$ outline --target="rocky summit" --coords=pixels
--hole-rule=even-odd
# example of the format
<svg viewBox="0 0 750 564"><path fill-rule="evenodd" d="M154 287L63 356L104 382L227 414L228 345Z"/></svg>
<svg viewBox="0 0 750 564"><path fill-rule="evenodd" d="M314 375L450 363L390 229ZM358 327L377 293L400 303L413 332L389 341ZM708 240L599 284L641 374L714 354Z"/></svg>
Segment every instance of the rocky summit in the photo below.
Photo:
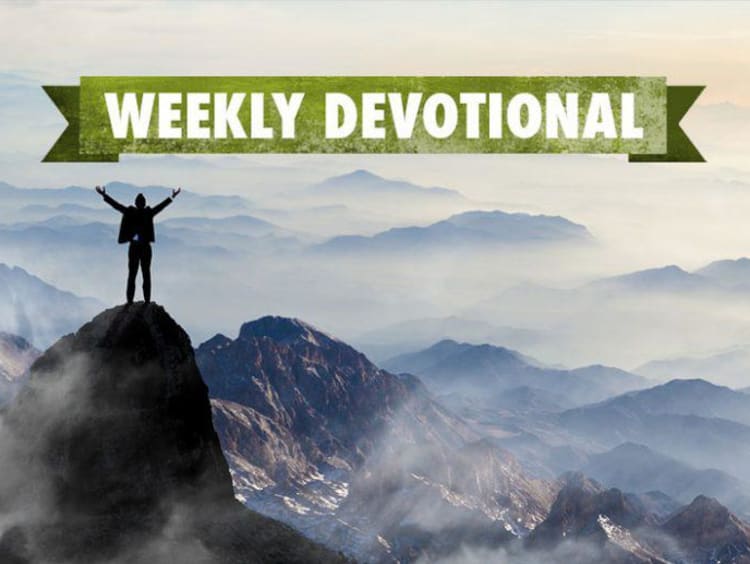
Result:
<svg viewBox="0 0 750 564"><path fill-rule="evenodd" d="M436 402L416 376L398 376L377 367L356 349L297 319L266 317L244 324L235 340L219 334L199 347L195 356L210 390L216 426L230 465L237 494L249 507L294 525L311 537L364 561L408 561L450 555L465 543L493 547L526 533L545 517L554 496L552 484L526 476L511 454L474 434L462 420Z"/></svg>
<svg viewBox="0 0 750 564"><path fill-rule="evenodd" d="M572 557L576 562L589 563L609 562L615 564L655 563L714 564L722 563L745 564L750 563L750 527L714 499L699 495L687 506L674 510L664 503L665 495L654 492L637 495L624 493L614 488L608 489L578 473L569 473L560 478L561 489L547 517L525 540L526 548L547 562L569 562Z"/></svg>
<svg viewBox="0 0 750 564"><path fill-rule="evenodd" d="M0 561L5 562L297 562L336 562L342 557L313 543L286 526L247 510L235 501L230 474L213 426L207 389L198 370L188 336L161 306L143 303L109 309L47 350L32 366L28 383L4 414L0 447L0 470L4 476L0 493L1 520Z"/></svg>

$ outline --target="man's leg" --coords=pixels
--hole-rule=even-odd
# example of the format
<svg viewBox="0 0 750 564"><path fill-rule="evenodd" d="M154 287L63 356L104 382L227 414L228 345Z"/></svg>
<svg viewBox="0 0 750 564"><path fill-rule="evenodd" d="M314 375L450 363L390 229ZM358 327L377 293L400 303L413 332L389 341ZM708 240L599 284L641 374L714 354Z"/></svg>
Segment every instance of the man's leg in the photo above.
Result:
<svg viewBox="0 0 750 564"><path fill-rule="evenodd" d="M133 302L135 291L135 281L138 269L139 259L139 255L137 245L133 243L130 243L128 251L128 275L126 293L127 303L130 304Z"/></svg>
<svg viewBox="0 0 750 564"><path fill-rule="evenodd" d="M151 297L151 281L150 268L152 257L152 252L151 245L145 242L141 251L141 257L140 262L143 281L143 293L145 302L149 304Z"/></svg>

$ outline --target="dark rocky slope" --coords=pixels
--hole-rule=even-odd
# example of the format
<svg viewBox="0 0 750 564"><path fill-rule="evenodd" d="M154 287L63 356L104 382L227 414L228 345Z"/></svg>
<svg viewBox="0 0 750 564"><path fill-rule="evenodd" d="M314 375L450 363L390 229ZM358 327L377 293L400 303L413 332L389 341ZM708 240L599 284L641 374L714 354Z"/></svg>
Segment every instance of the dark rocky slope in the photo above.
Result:
<svg viewBox="0 0 750 564"><path fill-rule="evenodd" d="M564 475L562 479L562 487L547 518L527 538L524 545L546 562L566 562L595 563L605 562L619 564L651 563L712 564L748 564L750 560L750 527L714 499L703 496L696 497L690 505L673 511L668 496L655 493L640 495L627 494L617 489L607 489L578 473Z"/></svg>
<svg viewBox="0 0 750 564"><path fill-rule="evenodd" d="M137 304L107 310L75 333L60 340L33 364L28 384L4 416L0 449L2 534L0 558L3 562L209 562L332 562L341 558L285 526L243 508L234 498L231 479L212 421L207 389L196 366L189 338L160 306Z"/></svg>

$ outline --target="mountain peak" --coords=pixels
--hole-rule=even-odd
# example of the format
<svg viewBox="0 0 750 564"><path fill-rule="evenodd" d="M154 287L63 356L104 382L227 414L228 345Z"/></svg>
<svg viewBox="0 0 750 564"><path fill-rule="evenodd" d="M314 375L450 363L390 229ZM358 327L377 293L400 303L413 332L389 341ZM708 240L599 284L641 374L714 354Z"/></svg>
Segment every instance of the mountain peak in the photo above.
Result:
<svg viewBox="0 0 750 564"><path fill-rule="evenodd" d="M311 325L299 319L276 316L265 316L255 320L245 323L241 326L239 337L243 339L267 337L283 344L291 344L303 342L318 346L330 345L339 341Z"/></svg>
<svg viewBox="0 0 750 564"><path fill-rule="evenodd" d="M694 390L696 391L701 390L709 391L725 389L726 390L731 390L730 388L714 384L706 380L699 378L693 378L685 379L675 378L661 385L666 389L677 390L677 389Z"/></svg>
<svg viewBox="0 0 750 564"><path fill-rule="evenodd" d="M319 186L324 186L337 187L351 184L364 185L370 187L374 187L380 184L387 184L386 179L365 169L357 169L353 171L325 179Z"/></svg>
<svg viewBox="0 0 750 564"><path fill-rule="evenodd" d="M359 179L381 179L383 178L365 169L356 169L350 173L342 175L341 178L346 177L354 178Z"/></svg>
<svg viewBox="0 0 750 564"><path fill-rule="evenodd" d="M667 528L677 529L683 527L690 526L696 523L702 523L706 524L710 523L714 526L724 526L728 520L732 518L730 511L715 498L701 494L695 497L691 503L679 511L671 518Z"/></svg>
<svg viewBox="0 0 750 564"><path fill-rule="evenodd" d="M711 289L715 286L714 282L709 278L697 273L691 273L676 265L672 264L664 266L641 270L603 279L593 282L588 286L609 288L613 286L634 291L644 290L663 291L690 291Z"/></svg>
<svg viewBox="0 0 750 564"><path fill-rule="evenodd" d="M581 472L565 472L558 480L563 488L567 488L591 494L600 493L605 489L596 481L588 477Z"/></svg>
<svg viewBox="0 0 750 564"><path fill-rule="evenodd" d="M21 472L5 473L0 493L7 515L21 515L24 521L8 524L24 539L29 561L192 561L199 549L198 561L267 561L267 555L288 551L291 562L326 561L336 557L270 520L247 512L235 501L230 473L213 426L207 388L196 365L189 337L160 305L138 303L106 310L46 351L32 366L27 386L20 392L5 416L0 454L4 469L16 468L18 459L25 462ZM20 554L7 555L8 546L0 538L0 560L5 561ZM276 545L284 537L290 545Z"/></svg>
<svg viewBox="0 0 750 564"><path fill-rule="evenodd" d="M689 561L736 562L745 562L750 556L750 526L740 520L725 507L715 499L699 494L691 504L674 514L664 525L664 531L678 539L681 551L680 558Z"/></svg>
<svg viewBox="0 0 750 564"><path fill-rule="evenodd" d="M453 201L461 201L465 199L456 191L448 188L423 186L404 180L386 178L364 169L358 169L351 172L327 178L311 187L312 191L320 194L324 193L335 194L340 197L353 196L359 196L366 194L382 197L399 197L402 204L405 196L421 198L436 198L440 200L447 199Z"/></svg>

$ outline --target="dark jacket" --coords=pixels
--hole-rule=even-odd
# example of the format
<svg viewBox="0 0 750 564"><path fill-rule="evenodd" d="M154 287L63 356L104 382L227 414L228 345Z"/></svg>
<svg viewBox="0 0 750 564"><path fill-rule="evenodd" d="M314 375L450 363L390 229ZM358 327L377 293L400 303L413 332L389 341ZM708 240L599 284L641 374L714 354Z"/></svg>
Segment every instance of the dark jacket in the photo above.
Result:
<svg viewBox="0 0 750 564"><path fill-rule="evenodd" d="M153 208L147 206L141 209L134 206L124 206L105 193L104 200L111 206L122 213L122 218L118 238L118 243L125 243L133 241L136 235L139 242L143 242L150 243L155 241L155 234L153 221L153 217L160 212L172 202L171 198L167 198Z"/></svg>

